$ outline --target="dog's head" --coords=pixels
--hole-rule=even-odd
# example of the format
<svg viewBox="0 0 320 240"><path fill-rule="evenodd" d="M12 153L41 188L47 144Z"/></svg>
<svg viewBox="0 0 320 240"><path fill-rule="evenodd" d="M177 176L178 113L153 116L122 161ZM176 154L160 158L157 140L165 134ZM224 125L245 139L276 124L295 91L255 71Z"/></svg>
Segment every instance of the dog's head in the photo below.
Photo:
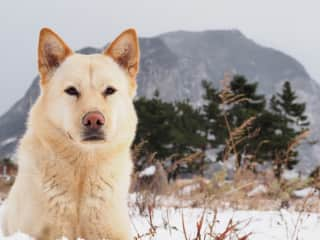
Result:
<svg viewBox="0 0 320 240"><path fill-rule="evenodd" d="M138 39L135 30L129 29L118 36L101 54L85 55L74 53L59 36L49 29L44 28L40 31L38 54L38 64L41 80L41 95L36 104L37 111L33 114L37 121L48 121L53 128L61 133L65 138L78 144L90 146L112 143L119 144L131 143L134 138L137 120L133 104L133 100L136 90L136 79L139 63L139 48Z"/></svg>

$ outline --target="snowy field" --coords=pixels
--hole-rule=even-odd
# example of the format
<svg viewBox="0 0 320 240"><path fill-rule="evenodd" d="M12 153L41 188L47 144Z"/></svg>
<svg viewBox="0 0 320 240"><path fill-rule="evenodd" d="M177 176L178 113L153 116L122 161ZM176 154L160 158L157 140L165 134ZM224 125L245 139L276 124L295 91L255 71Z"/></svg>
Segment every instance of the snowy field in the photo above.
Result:
<svg viewBox="0 0 320 240"><path fill-rule="evenodd" d="M316 214L300 213L295 212L291 213L284 210L278 211L241 211L225 210L217 213L217 221L214 228L214 233L222 233L226 228L231 218L234 222L239 222L238 229L238 236L240 237L252 232L248 239L257 240L269 240L273 239L286 240L309 240L316 239L320 234L320 215ZM158 227L156 235L153 239L160 240L167 239L185 239L182 229L182 214L184 217L185 226L188 238L195 239L197 229L196 225L199 221L203 213L203 209L181 209L175 210L171 209L161 210L157 209L154 213L154 220L153 224ZM147 218L137 216L133 218L133 224L140 234L147 232L150 225ZM212 222L214 218L214 212L206 211L204 219L204 225L202 229L203 237L209 230L209 226ZM210 239L207 235L206 239Z"/></svg>
<svg viewBox="0 0 320 240"><path fill-rule="evenodd" d="M320 215L316 214L301 213L284 211L248 211L220 210L216 216L216 222L212 231L217 234L222 233L226 228L231 218L233 223L240 222L237 226L237 231L238 237L251 233L248 239L255 240L270 240L274 239L283 240L309 240L316 239L320 234ZM185 230L188 239L195 239L197 230L196 226L203 214L203 209L191 209L189 208L183 209L164 208L154 210L151 224L149 216L141 216L133 209L131 214L132 220L133 230L136 236L140 235L142 239L166 240L169 239L178 240L182 239L185 240L185 235L183 232L182 215L184 220ZM212 224L215 214L211 211L205 211L203 225L201 232L203 237L210 231L208 227ZM0 237L1 240L32 240L21 232L9 237ZM153 238L148 233L152 225L155 230ZM205 239L214 239L207 236ZM0 211L3 212L3 206ZM238 239L234 236L232 239Z"/></svg>

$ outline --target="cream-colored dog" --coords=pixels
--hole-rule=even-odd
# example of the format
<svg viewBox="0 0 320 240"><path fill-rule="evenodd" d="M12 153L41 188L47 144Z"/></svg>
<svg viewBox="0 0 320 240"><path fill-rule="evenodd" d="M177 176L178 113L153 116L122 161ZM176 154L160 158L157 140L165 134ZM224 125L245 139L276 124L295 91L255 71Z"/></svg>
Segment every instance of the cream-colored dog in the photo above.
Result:
<svg viewBox="0 0 320 240"><path fill-rule="evenodd" d="M127 203L127 196L132 166L130 148L135 135L137 119L132 100L136 91L136 79L139 63L139 49L137 36L135 30L129 29L116 38L102 54L84 55L73 53L58 35L48 29L42 29L40 33L38 55L38 63L41 80L41 94L34 105L29 115L27 130L20 143L18 150L19 172L8 198L2 227L7 236L18 231L28 234L37 239L56 239L64 236L71 240L79 237L88 240L108 239L113 240L123 240L132 239Z"/></svg>

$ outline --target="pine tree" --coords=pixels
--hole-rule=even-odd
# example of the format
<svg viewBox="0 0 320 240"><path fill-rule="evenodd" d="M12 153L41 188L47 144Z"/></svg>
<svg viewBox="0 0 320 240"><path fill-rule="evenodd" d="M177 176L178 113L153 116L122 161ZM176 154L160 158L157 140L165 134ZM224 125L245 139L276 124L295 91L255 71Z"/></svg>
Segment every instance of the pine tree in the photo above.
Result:
<svg viewBox="0 0 320 240"><path fill-rule="evenodd" d="M287 119L278 113L266 110L255 120L255 127L260 129L259 134L250 144L252 152L255 157L255 161L262 163L263 162L267 161L271 162L274 166L274 171L276 176L280 179L282 172L283 168L287 168L291 169L295 165L297 164L297 159L295 157L297 153L295 151L288 159L287 152L288 146L290 142L296 135L295 130L288 125Z"/></svg>
<svg viewBox="0 0 320 240"><path fill-rule="evenodd" d="M176 114L175 115L174 124L171 129L170 133L172 141L172 154L176 154L178 158L173 158L172 164L174 164L174 161L180 158L194 153L203 151L206 145L205 130L205 122L203 118L199 109L193 107L188 100L183 101L175 103ZM204 165L205 167L204 157L199 158L195 160L184 164L184 166L178 164L178 168L176 170L176 174L186 173L197 174L203 175Z"/></svg>
<svg viewBox="0 0 320 240"><path fill-rule="evenodd" d="M204 121L201 114L200 115L200 110L195 108L191 105L189 101L185 100L186 101L176 102L175 105L175 110L176 112L175 117L173 120L174 124L171 129L170 135L173 140L172 145L173 143L173 151L180 153L186 153L186 154L194 152L195 149L202 149L206 142L204 136Z"/></svg>
<svg viewBox="0 0 320 240"><path fill-rule="evenodd" d="M282 91L281 93L277 93L277 95L272 97L273 98L275 102L270 104L274 105L272 106L273 110L274 110L278 109L278 113L279 112L287 118L289 122L290 123L296 127L297 127L302 131L306 129L309 126L310 122L309 124L306 114L305 116L306 105L305 103L301 103L297 102L298 97L292 88L290 82L286 81L283 85Z"/></svg>
<svg viewBox="0 0 320 240"><path fill-rule="evenodd" d="M269 123L273 125L274 133L269 134L270 143L268 145L269 150L272 154L272 159L274 159L274 163L275 173L278 179L280 179L284 168L292 169L298 162L298 151L294 150L288 151L289 146L298 136L303 134L308 128L309 124L307 116L305 115L306 105L305 103L297 102L298 97L292 88L290 82L286 81L283 85L282 92L272 96L270 100L270 111L269 116L273 116Z"/></svg>
<svg viewBox="0 0 320 240"><path fill-rule="evenodd" d="M264 95L257 94L258 83L248 83L248 80L243 76L239 75L235 75L233 79L230 84L230 89L232 93L236 96L241 96L244 100L235 104L229 112L229 114L234 116L231 122L232 126L238 126L242 124L246 120L251 117L256 116L264 110L266 103Z"/></svg>
<svg viewBox="0 0 320 240"><path fill-rule="evenodd" d="M227 132L221 109L220 110L221 103L221 99L219 96L219 91L213 87L212 83L206 81L202 81L202 86L204 90L203 98L204 102L202 108L202 112L204 120L205 136L207 142L210 146L208 147L216 147L220 145L225 143L225 140L227 136Z"/></svg>
<svg viewBox="0 0 320 240"><path fill-rule="evenodd" d="M172 121L175 117L175 108L173 104L162 101L160 98L156 97L149 99L143 97L135 100L135 105L139 121L138 123L137 132L136 136L135 143L138 143L142 141L146 141L145 148L147 152L151 153L156 152L158 157L163 157L168 156L171 152L170 148L167 147L172 143L172 139L169 133L171 131L173 123Z"/></svg>
<svg viewBox="0 0 320 240"><path fill-rule="evenodd" d="M272 95L271 99L270 100L270 107L271 111L275 112L273 113L281 114L281 110L279 106L279 101L275 95Z"/></svg>

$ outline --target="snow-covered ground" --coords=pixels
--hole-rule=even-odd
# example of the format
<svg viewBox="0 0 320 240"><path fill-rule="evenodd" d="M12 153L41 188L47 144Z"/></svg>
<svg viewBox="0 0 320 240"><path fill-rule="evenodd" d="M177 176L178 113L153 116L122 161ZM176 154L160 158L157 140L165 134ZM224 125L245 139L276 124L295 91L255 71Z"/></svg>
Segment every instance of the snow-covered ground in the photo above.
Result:
<svg viewBox="0 0 320 240"><path fill-rule="evenodd" d="M289 212L284 210L278 211L242 211L226 210L218 212L217 217L217 221L214 228L214 233L222 233L226 228L231 218L235 222L240 222L238 226L239 230L238 234L242 236L251 232L252 234L248 239L255 240L270 240L274 239L283 240L309 240L316 239L320 234L320 215L316 214ZM176 210L172 209L157 209L154 213L154 225L158 226L157 233L153 239L159 240L168 239L185 239L182 229L182 214L183 214L187 232L190 239L194 239L196 235L196 224L203 213L203 209L180 209ZM133 217L133 224L139 233L146 233L150 227L148 223L148 218L142 218L140 215ZM208 232L208 227L212 222L214 214L211 210L205 213L203 232Z"/></svg>
<svg viewBox="0 0 320 240"><path fill-rule="evenodd" d="M244 211L222 210L217 212L217 221L214 226L214 232L219 233L224 232L231 218L234 222L239 222L238 229L238 235L242 236L251 232L249 240L308 240L317 239L320 234L320 215L314 213L310 214L306 213L289 212L284 210L278 211ZM156 229L155 237L146 236L139 239L169 240L170 239L174 240L185 239L183 231L182 216L184 220L187 235L190 239L194 239L196 235L196 226L200 219L203 213L204 209L193 209L187 208L183 209L163 208L154 210L152 220L152 224ZM141 216L133 209L131 213L134 234L142 235L149 232L150 226L150 218L147 216ZM209 231L208 227L212 223L214 216L214 212L207 210L204 214L204 224L202 228L202 234ZM0 236L0 240L32 240L24 234L18 233L9 237ZM2 206L0 212L4 211ZM210 239L208 236L206 239Z"/></svg>

